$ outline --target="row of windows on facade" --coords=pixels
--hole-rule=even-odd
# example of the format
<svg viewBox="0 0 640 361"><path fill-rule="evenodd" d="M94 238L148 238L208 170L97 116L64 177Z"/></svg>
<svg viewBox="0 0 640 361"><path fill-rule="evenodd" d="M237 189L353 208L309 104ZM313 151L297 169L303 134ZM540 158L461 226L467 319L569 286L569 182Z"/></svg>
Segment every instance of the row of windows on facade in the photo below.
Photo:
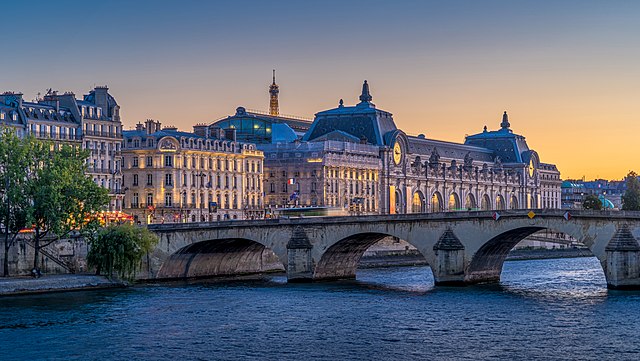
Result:
<svg viewBox="0 0 640 361"><path fill-rule="evenodd" d="M215 199L213 194L209 193L210 194L201 193L199 198L200 202L197 202L196 193L191 193L191 201L189 204L186 193L182 194L181 204L175 205L173 201L173 193L167 192L164 196L164 207L171 207L178 206L186 208L197 208L198 203L200 208L204 208L209 206L209 202L217 202L218 207L222 209L239 209L238 204L238 198L235 193L230 195L229 193L221 194L216 194ZM140 205L139 193L132 193L131 208L138 208ZM260 205L259 198L255 195L247 198L249 205L254 207ZM147 193L145 206L154 206L154 193Z"/></svg>
<svg viewBox="0 0 640 361"><path fill-rule="evenodd" d="M191 167L189 167L189 158L186 156L183 157L183 163L185 168L209 170L228 171L242 171L239 169L241 163L237 160L231 161L228 159L224 159L224 162L218 158L214 160L213 158L196 158L195 156L191 157ZM254 162L246 160L245 171L249 172L260 173L262 170L262 164L257 161ZM174 155L164 155L163 160L163 167L174 167ZM145 167L150 168L154 166L153 156L147 156L145 159ZM137 168L141 166L139 157L132 157L132 167ZM196 159L200 160L199 165ZM224 163L224 169L222 166Z"/></svg>
<svg viewBox="0 0 640 361"><path fill-rule="evenodd" d="M93 179L94 183L95 183L102 186L102 187L112 191L118 191L122 190L120 182L116 179L110 179L106 176L104 177L94 177Z"/></svg>
<svg viewBox="0 0 640 361"><path fill-rule="evenodd" d="M120 171L120 165L119 161L105 160L99 160L95 159L91 160L87 159L87 164L89 168L89 171L97 171L113 173Z"/></svg>
<svg viewBox="0 0 640 361"><path fill-rule="evenodd" d="M108 125L102 124L93 124L85 123L85 132L87 135L106 136L113 136L121 134L119 126Z"/></svg>
<svg viewBox="0 0 640 361"><path fill-rule="evenodd" d="M99 119L101 117L102 113L102 109L98 107L81 106L80 108L81 114L83 117L87 117L91 118L95 117Z"/></svg>
<svg viewBox="0 0 640 361"><path fill-rule="evenodd" d="M349 183L348 187L344 190L350 194L367 195L375 196L375 183L368 184L366 187L358 183ZM301 192L301 182L297 182L290 188L288 183L282 183L281 187L281 191L285 193L292 191ZM327 193L337 193L339 188L337 183L331 182L327 182ZM316 182L310 182L310 192L317 192L318 188ZM269 186L271 194L276 192L276 184L271 182Z"/></svg>
<svg viewBox="0 0 640 361"><path fill-rule="evenodd" d="M94 151L107 152L107 151L111 153L110 155L116 155L112 152L120 152L120 142L115 142L85 141L85 149Z"/></svg>
<svg viewBox="0 0 640 361"><path fill-rule="evenodd" d="M181 138L180 141L181 148L187 149L218 151L229 152L235 153L239 149L255 150L255 146L251 144L247 144L241 145L229 140L205 140L204 142L200 139L196 140L190 139L187 141ZM155 148L156 142L154 138L148 138L145 142L138 138L128 138L126 142L126 148L140 148L143 143L148 148Z"/></svg>
<svg viewBox="0 0 640 361"><path fill-rule="evenodd" d="M77 133L76 128L72 127L57 126L53 125L39 124L32 123L30 126L30 132L37 137L45 137L66 139L67 138L71 139L75 139Z"/></svg>
<svg viewBox="0 0 640 361"><path fill-rule="evenodd" d="M56 113L54 109L46 110L42 109L26 108L24 112L29 114L32 118L37 119L41 117L45 120L60 120L70 116L70 113L62 110L59 111L59 116L56 116ZM18 117L18 113L15 111L11 111L10 116L13 121L17 121ZM6 111L0 111L0 120L6 120Z"/></svg>
<svg viewBox="0 0 640 361"><path fill-rule="evenodd" d="M343 174L343 178L347 179L370 180L375 181L377 177L375 171L349 170L344 170ZM327 169L327 177L332 178L338 178L340 172L336 169ZM306 176L304 172L296 171L292 173L294 177ZM311 177L317 177L317 170L312 170L306 174ZM289 173L286 170L281 172L282 177L287 178ZM270 179L275 177L275 172L270 172L269 175Z"/></svg>
<svg viewBox="0 0 640 361"><path fill-rule="evenodd" d="M198 187L196 186L211 188L237 188L237 177L226 175L224 177L224 185L222 182L222 176L218 174L214 179L212 174L207 175L205 174L191 174L191 183L187 182L188 178L188 174L183 174L182 181L182 187L190 187L188 186ZM247 177L246 180L247 187L250 189L254 189L259 191L261 187L259 178L255 177ZM164 186L174 186L173 178L173 174L164 174ZM146 186L153 186L153 174L148 173L146 176ZM132 174L132 186L139 186L139 174ZM199 183L196 178L201 178Z"/></svg>

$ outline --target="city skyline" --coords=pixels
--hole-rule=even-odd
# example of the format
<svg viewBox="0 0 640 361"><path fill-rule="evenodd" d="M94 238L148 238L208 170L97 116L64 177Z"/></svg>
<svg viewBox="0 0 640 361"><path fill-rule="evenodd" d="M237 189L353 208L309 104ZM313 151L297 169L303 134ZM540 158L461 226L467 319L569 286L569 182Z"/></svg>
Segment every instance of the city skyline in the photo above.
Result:
<svg viewBox="0 0 640 361"><path fill-rule="evenodd" d="M292 2L209 4L185 1L180 8L170 8L161 2L113 2L83 7L77 2L67 1L56 3L7 4L5 11L28 12L32 23L47 24L47 19L74 19L70 22L61 21L50 33L42 26L24 28L18 16L8 18L8 26L20 30L12 34L14 46L0 78L3 91L21 91L28 100L49 88L85 94L94 85L108 85L120 104L125 130L150 117L183 129L233 114L237 106L268 111L269 105L268 87L271 82L271 69L275 67L280 88L280 113L312 117L316 112L335 107L341 98L348 104L356 104L362 80L368 79L376 107L392 112L399 127L410 134L423 133L429 138L462 143L465 135L499 127L503 110L508 111L514 132L522 134L543 159L556 163L564 178L594 178L621 179L638 164L634 157L634 137L640 129L637 121L640 72L636 66L640 51L633 36L640 28L635 20L640 4L620 2L609 3L566 1L560 3L512 4L505 1L395 4L371 1L367 7L357 3L296 4Z"/></svg>

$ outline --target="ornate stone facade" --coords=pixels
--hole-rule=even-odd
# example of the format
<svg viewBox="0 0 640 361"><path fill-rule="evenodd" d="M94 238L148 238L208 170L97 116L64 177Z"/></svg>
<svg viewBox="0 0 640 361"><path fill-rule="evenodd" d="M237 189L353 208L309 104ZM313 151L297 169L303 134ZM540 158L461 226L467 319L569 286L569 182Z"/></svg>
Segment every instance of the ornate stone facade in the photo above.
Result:
<svg viewBox="0 0 640 361"><path fill-rule="evenodd" d="M255 145L235 141L232 132L225 135L222 131L210 134L208 126L194 126L194 133L182 132L172 127L161 128L160 122L148 120L143 124L138 124L136 130L124 131L124 144L122 152L124 163L123 171L126 194L125 211L133 215L139 223L156 223L210 221L229 219L245 219L262 218L264 209L262 197L263 152L256 149Z"/></svg>
<svg viewBox="0 0 640 361"><path fill-rule="evenodd" d="M483 132L466 137L464 144L429 139L422 135L410 136L397 128L391 113L375 108L368 84L365 80L357 106L345 106L341 99L338 107L317 113L313 122L304 133L290 131L289 137L272 135L261 139L255 138L251 123L245 127L246 112L240 107L235 115L216 122L209 126L236 130L240 136L256 139L257 146L265 151L265 202L272 207L309 206L328 206L368 213L414 213L462 210L490 210L540 208L560 208L559 173L555 165L540 162L538 153L528 147L524 137L513 132L506 111L503 115L499 130L491 131L485 126ZM291 127L300 125L297 121L273 117L269 117L271 123Z"/></svg>
<svg viewBox="0 0 640 361"><path fill-rule="evenodd" d="M122 200L123 196L120 150L122 139L122 127L118 105L106 86L101 86L92 90L81 99L76 99L75 94L71 92L60 93L50 90L43 97L31 102L23 101L23 94L7 92L0 96L0 124L7 125L16 128L19 135L31 134L40 139L52 140L57 144L76 144L91 151L88 161L88 174L96 183L109 190L110 200L109 211L122 210Z"/></svg>

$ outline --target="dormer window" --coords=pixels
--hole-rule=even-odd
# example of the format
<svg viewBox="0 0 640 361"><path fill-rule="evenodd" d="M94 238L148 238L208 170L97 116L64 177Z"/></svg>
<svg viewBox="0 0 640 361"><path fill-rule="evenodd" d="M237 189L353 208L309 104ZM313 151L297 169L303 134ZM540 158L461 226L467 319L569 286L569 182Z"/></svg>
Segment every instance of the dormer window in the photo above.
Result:
<svg viewBox="0 0 640 361"><path fill-rule="evenodd" d="M5 113L6 112L2 111L0 113L0 120L5 120Z"/></svg>

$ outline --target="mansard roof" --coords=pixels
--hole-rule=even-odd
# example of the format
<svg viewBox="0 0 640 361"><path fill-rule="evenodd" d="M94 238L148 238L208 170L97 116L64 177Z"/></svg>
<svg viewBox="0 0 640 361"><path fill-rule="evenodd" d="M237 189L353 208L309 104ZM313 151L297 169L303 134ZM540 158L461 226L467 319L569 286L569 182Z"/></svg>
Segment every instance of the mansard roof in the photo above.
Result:
<svg viewBox="0 0 640 361"><path fill-rule="evenodd" d="M360 96L361 102L354 106L344 106L342 99L338 107L316 113L314 122L309 130L305 135L303 140L308 141L316 139L334 131L342 131L360 140L366 140L367 143L380 146L388 145L384 135L397 129L391 113L377 109L371 101L372 100L366 80L363 85L363 90Z"/></svg>
<svg viewBox="0 0 640 361"><path fill-rule="evenodd" d="M467 136L465 140L465 144L484 148L492 150L496 155L500 157L503 163L528 163L535 152L529 149L524 136L513 133L509 124L506 111L503 116L503 120L501 124L501 129L494 131L488 131L486 127L482 133Z"/></svg>
<svg viewBox="0 0 640 361"><path fill-rule="evenodd" d="M410 153L429 156L436 148L438 155L444 158L456 159L457 160L464 159L467 154L475 161L494 162L495 157L493 151L489 149L463 144L425 138L412 136L407 136Z"/></svg>

